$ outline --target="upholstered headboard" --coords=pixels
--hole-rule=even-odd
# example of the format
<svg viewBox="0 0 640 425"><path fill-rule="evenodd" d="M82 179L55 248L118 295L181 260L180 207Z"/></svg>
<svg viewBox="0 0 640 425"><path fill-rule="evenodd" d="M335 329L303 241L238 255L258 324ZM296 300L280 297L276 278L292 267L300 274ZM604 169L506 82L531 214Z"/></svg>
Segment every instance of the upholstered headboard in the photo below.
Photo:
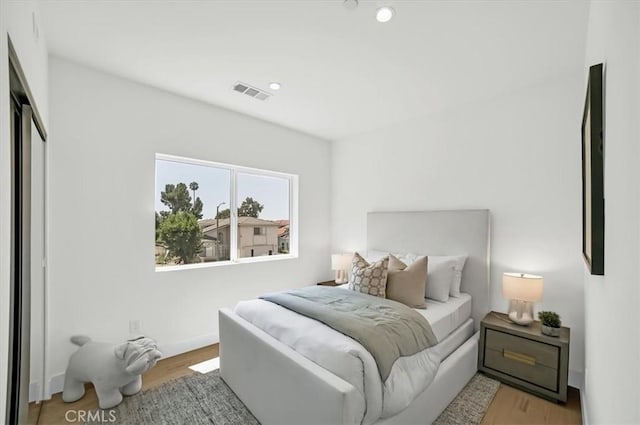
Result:
<svg viewBox="0 0 640 425"><path fill-rule="evenodd" d="M461 291L472 295L472 313L475 328L479 329L480 321L489 312L490 252L490 215L488 210L452 210L448 211L388 212L371 212L367 214L367 250L373 250L404 253L414 253L430 255L452 255L467 254L467 259L464 267L461 286Z"/></svg>

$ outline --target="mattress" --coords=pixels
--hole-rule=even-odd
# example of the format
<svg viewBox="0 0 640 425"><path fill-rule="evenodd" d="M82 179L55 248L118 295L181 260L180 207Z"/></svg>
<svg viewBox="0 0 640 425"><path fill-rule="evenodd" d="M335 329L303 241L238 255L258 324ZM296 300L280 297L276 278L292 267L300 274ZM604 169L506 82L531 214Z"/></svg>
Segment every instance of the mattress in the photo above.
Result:
<svg viewBox="0 0 640 425"><path fill-rule="evenodd" d="M450 297L447 302L440 302L429 299L426 300L427 309L414 309L425 317L430 324L438 342L442 342L445 338L467 321L471 316L472 296L466 293L461 293L461 297Z"/></svg>
<svg viewBox="0 0 640 425"><path fill-rule="evenodd" d="M442 360L446 359L450 355L474 334L474 323L473 319L469 318L464 323L454 330L446 337L434 347L435 350Z"/></svg>

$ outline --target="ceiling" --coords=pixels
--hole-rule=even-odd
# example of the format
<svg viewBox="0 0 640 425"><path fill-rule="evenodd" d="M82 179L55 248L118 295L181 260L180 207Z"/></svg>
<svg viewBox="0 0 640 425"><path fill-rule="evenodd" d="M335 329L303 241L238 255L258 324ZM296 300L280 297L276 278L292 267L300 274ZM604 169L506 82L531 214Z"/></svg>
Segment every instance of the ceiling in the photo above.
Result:
<svg viewBox="0 0 640 425"><path fill-rule="evenodd" d="M337 140L403 120L495 96L556 76L578 71L583 68L588 4L580 0L480 1L443 0L379 1L362 1L356 10L346 10L340 0L125 1L107 0L40 0L48 46L51 53L140 82L332 140ZM231 91L231 87L239 80L276 94L265 102ZM382 4L393 5L396 17L386 25L375 21L375 9ZM282 82L282 89L276 93L267 88L270 81Z"/></svg>

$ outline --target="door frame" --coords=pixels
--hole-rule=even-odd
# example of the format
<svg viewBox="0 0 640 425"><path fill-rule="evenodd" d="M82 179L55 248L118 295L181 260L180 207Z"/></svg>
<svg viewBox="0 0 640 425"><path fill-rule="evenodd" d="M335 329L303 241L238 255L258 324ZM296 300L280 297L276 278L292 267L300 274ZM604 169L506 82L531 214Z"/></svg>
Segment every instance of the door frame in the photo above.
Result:
<svg viewBox="0 0 640 425"><path fill-rule="evenodd" d="M11 198L12 209L11 218L11 286L10 290L9 353L7 416L7 423L23 424L27 422L30 379L31 279L31 130L32 115L30 107L19 102L16 98L12 96L11 111L12 115L11 166L12 171Z"/></svg>
<svg viewBox="0 0 640 425"><path fill-rule="evenodd" d="M8 39L9 73L10 88L11 158L11 222L10 299L9 343L6 410L6 423L27 423L30 382L30 365L31 263L31 131L33 122L43 142L47 140L47 133L16 51L9 36ZM47 363L43 358L43 368Z"/></svg>

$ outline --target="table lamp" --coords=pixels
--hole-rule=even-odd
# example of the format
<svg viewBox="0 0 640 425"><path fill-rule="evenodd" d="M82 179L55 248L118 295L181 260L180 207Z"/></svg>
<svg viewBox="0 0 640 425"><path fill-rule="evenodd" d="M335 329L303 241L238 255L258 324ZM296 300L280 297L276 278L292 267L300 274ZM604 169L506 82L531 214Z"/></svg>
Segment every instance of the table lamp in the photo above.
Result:
<svg viewBox="0 0 640 425"><path fill-rule="evenodd" d="M353 258L352 254L332 254L331 259L332 270L336 271L335 272L335 280L336 284L342 284L347 283L348 279L348 271L351 267L352 258Z"/></svg>
<svg viewBox="0 0 640 425"><path fill-rule="evenodd" d="M503 279L502 292L504 297L510 300L509 310L508 315L510 320L519 325L528 325L533 322L533 303L542 301L543 289L543 277L521 273L503 273Z"/></svg>

